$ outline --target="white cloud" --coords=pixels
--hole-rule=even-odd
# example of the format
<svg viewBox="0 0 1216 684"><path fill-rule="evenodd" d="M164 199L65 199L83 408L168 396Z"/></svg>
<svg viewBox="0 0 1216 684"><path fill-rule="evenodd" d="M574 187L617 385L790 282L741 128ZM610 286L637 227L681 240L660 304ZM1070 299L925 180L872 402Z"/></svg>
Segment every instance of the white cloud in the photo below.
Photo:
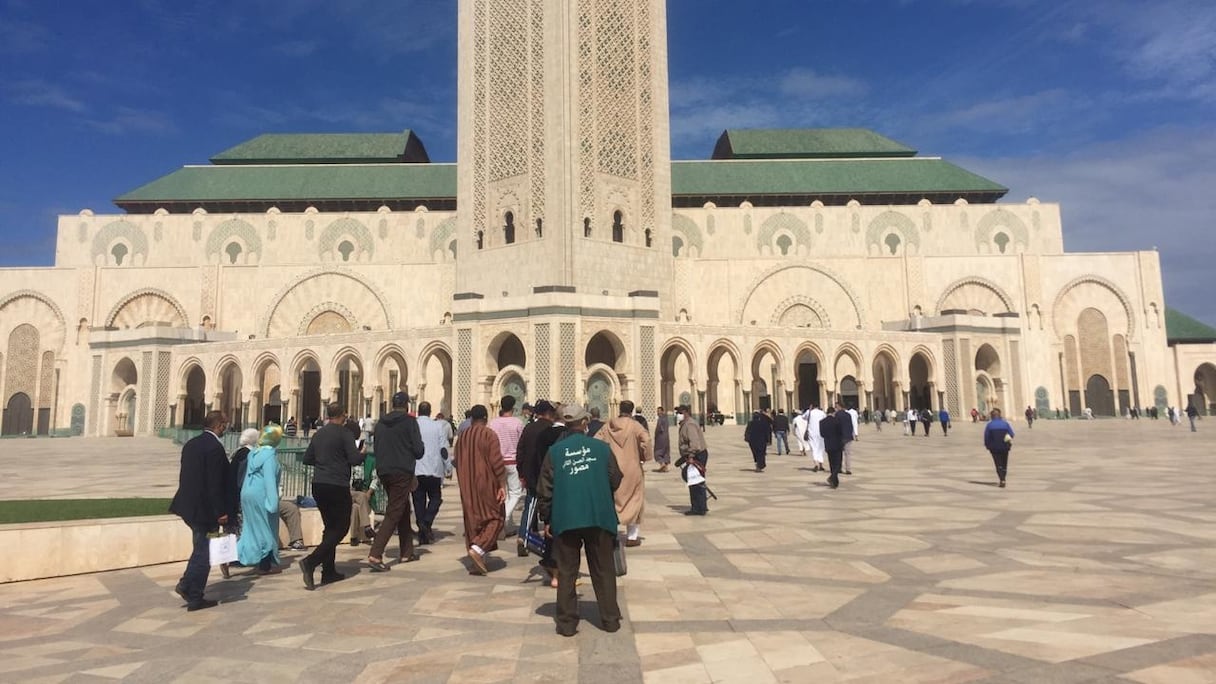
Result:
<svg viewBox="0 0 1216 684"><path fill-rule="evenodd" d="M26 79L9 84L4 87L7 100L15 104L37 107L44 107L78 113L86 111L87 107L82 101L68 94L65 89L55 84L38 79Z"/></svg>
<svg viewBox="0 0 1216 684"><path fill-rule="evenodd" d="M803 68L796 68L789 71L781 77L779 82L780 92L785 95L800 98L809 99L835 97L855 97L865 95L868 89L863 81L851 77L822 75L812 70Z"/></svg>
<svg viewBox="0 0 1216 684"><path fill-rule="evenodd" d="M1216 300L1209 295L1216 262L1216 242L1207 238L1216 228L1216 129L1161 129L1120 140L1085 146L1066 156L1044 156L956 159L961 165L1011 187L1010 199L1021 201L1030 196L1061 204L1065 245L1069 251L1159 250L1168 304L1211 323L1216 323Z"/></svg>
<svg viewBox="0 0 1216 684"><path fill-rule="evenodd" d="M89 119L84 122L89 126L101 132L112 135L123 135L132 133L149 134L165 134L177 129L169 118L164 113L153 110L144 110L119 106L110 117Z"/></svg>

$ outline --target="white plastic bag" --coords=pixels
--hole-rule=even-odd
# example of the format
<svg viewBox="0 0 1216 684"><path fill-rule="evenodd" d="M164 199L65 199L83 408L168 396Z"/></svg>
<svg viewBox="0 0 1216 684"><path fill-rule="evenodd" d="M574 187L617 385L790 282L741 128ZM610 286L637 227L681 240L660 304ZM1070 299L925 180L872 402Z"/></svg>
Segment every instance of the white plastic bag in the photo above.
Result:
<svg viewBox="0 0 1216 684"><path fill-rule="evenodd" d="M221 536L209 538L210 554L210 566L216 566L222 564L235 562L238 560L237 549L237 535L233 534L229 534Z"/></svg>

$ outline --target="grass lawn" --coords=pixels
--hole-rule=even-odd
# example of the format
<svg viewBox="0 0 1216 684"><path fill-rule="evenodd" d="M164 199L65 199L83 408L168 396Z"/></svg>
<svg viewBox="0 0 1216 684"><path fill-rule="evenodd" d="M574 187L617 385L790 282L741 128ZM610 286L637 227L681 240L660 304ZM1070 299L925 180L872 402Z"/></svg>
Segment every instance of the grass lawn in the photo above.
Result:
<svg viewBox="0 0 1216 684"><path fill-rule="evenodd" d="M109 499L35 500L22 500L0 501L0 524L52 521L79 520L158 515L168 514L169 499L151 498L116 498Z"/></svg>

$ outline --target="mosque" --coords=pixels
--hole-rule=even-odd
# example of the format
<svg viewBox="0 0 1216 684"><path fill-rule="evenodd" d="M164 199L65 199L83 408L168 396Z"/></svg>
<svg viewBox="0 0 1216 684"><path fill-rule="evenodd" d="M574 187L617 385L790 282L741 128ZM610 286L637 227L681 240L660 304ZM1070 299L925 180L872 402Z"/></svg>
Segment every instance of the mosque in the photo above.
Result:
<svg viewBox="0 0 1216 684"><path fill-rule="evenodd" d="M683 403L741 418L760 406L790 410L836 399L863 408L945 407L955 415L995 407L1112 416L1152 405L1212 405L1216 391L1216 330L1165 308L1159 257L1155 252L1065 253L1059 205L1003 202L1002 185L875 132L861 129L727 130L700 160L670 160L665 0L459 0L458 160L432 163L418 133L263 134L116 197L117 211L60 216L54 267L0 269L0 380L4 434L129 435L198 424L207 409L224 409L238 426L319 416L325 401L340 400L355 414L380 415L393 392L402 391L451 413L507 395L581 402L607 412L627 397L646 410Z"/></svg>

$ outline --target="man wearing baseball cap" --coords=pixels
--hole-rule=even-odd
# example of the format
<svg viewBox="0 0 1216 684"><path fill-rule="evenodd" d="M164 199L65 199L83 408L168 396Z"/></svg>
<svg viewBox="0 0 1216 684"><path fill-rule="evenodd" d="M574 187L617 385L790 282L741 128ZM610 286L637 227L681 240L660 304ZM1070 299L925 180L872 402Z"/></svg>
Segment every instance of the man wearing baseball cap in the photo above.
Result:
<svg viewBox="0 0 1216 684"><path fill-rule="evenodd" d="M550 449L543 463L537 491L539 499L539 514L553 543L558 573L556 632L563 636L574 636L579 622L578 601L575 586L581 563L581 552L585 548L591 581L595 592L602 629L612 633L620 629L621 613L618 603L613 553L619 523L613 496L623 479L618 465L607 444L587 436L585 432L590 415L582 406L571 405L563 408L562 417L567 432Z"/></svg>

